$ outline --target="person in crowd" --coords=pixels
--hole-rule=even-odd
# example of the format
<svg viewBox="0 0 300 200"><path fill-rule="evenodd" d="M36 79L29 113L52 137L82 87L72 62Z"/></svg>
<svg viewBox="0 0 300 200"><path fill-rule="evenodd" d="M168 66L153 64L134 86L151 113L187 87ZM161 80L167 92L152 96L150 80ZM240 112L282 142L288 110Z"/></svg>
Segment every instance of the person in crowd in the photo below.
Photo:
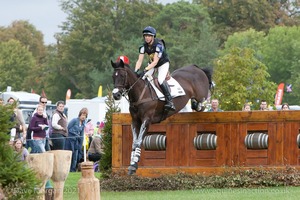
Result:
<svg viewBox="0 0 300 200"><path fill-rule="evenodd" d="M65 150L71 150L72 152L72 157L70 169L70 172L76 172L77 170L78 158L78 154L82 146L80 144L81 139L80 139L84 134L84 129L87 116L88 116L87 109L81 109L79 113L77 118L74 118L69 122L68 127L68 138L66 139L65 146Z"/></svg>
<svg viewBox="0 0 300 200"><path fill-rule="evenodd" d="M144 74L152 76L156 68L158 72L158 81L166 100L165 109L174 111L175 107L170 93L168 84L165 80L167 75L169 71L169 67L170 63L168 55L166 51L165 43L163 40L156 38L156 29L150 26L146 26L143 31L144 44L139 48L139 56L135 66L135 72L140 76L144 76ZM142 73L138 73L138 72L142 65L145 53L147 54L149 59L148 61L148 65Z"/></svg>
<svg viewBox="0 0 300 200"><path fill-rule="evenodd" d="M44 111L44 107L42 105L38 105L37 110L37 111L33 116L30 122L30 124L29 126L33 133L32 142L37 149L38 147L37 153L42 153L46 151L45 149L46 137L46 130L49 128L48 123L48 118L43 115Z"/></svg>
<svg viewBox="0 0 300 200"><path fill-rule="evenodd" d="M282 110L290 110L289 104L287 103L283 103L281 109Z"/></svg>
<svg viewBox="0 0 300 200"><path fill-rule="evenodd" d="M102 146L102 133L104 126L104 122L101 122L98 129L97 133L94 136L89 149L88 152L88 159L91 161L96 162L100 160L103 153Z"/></svg>
<svg viewBox="0 0 300 200"><path fill-rule="evenodd" d="M207 111L210 112L221 112L224 111L219 108L219 103L218 99L212 99L211 104L211 108Z"/></svg>
<svg viewBox="0 0 300 200"><path fill-rule="evenodd" d="M17 139L21 138L22 142L23 140L23 143L26 137L27 127L21 111L17 108L17 103L14 98L10 97L7 101L7 105L14 106L14 112L12 116L11 117L10 121L14 123L16 125L12 128L15 128L16 132L15 138L13 139Z"/></svg>
<svg viewBox="0 0 300 200"><path fill-rule="evenodd" d="M264 111L268 111L269 109L268 110L268 105L266 100L261 100L260 109L260 110Z"/></svg>
<svg viewBox="0 0 300 200"><path fill-rule="evenodd" d="M53 114L51 123L52 127L52 133L50 137L52 142L52 150L64 150L65 144L65 138L68 137L68 130L67 126L68 122L67 116L64 113L64 108L65 106L64 101L58 101L56 104L56 109Z"/></svg>
<svg viewBox="0 0 300 200"><path fill-rule="evenodd" d="M251 105L249 103L245 103L243 106L242 110L245 111L251 111Z"/></svg>
<svg viewBox="0 0 300 200"><path fill-rule="evenodd" d="M23 148L23 143L21 139L16 139L14 142L14 147L13 145L15 152L17 152L20 156L20 160L18 161L26 161L29 154L28 150L24 147Z"/></svg>
<svg viewBox="0 0 300 200"><path fill-rule="evenodd" d="M47 97L41 96L39 99L39 103L37 107L33 112L31 117L33 117L36 112L37 114L37 110L38 106L42 106L44 109L43 115L48 121L48 125L50 125L49 116L48 116L46 111ZM27 139L26 146L28 150L30 146L30 148L32 153L37 153L38 149L33 145L35 144L31 142L32 140L32 131L29 126L27 130L27 134L26 141ZM47 128L46 133L45 150L48 151L50 150L49 141L49 128L48 130Z"/></svg>
<svg viewBox="0 0 300 200"><path fill-rule="evenodd" d="M0 100L0 106L4 105L4 101L1 97Z"/></svg>

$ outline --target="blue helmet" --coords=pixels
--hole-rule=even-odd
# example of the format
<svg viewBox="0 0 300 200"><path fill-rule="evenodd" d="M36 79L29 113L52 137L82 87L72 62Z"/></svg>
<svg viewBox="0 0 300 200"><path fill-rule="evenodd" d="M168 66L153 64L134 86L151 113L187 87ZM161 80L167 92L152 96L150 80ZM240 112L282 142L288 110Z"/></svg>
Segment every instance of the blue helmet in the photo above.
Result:
<svg viewBox="0 0 300 200"><path fill-rule="evenodd" d="M151 35L155 37L156 37L156 29L150 26L146 26L148 27L144 28L143 33L143 35Z"/></svg>

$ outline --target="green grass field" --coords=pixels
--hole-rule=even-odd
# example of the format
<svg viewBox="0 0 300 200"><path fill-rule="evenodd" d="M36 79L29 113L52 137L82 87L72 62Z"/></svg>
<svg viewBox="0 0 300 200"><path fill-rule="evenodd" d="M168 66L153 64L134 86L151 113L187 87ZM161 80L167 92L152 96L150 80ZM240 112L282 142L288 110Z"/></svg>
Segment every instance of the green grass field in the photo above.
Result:
<svg viewBox="0 0 300 200"><path fill-rule="evenodd" d="M213 189L215 188L207 189L194 190L172 191L141 191L119 192L113 192L101 191L101 200L162 200L166 199L179 200L196 200L201 199L210 200L222 200L226 199L235 200L233 199L242 200L263 200L267 199L278 200L294 200L299 199L300 195L300 187L270 187L268 188L245 188L231 189L233 188L225 189ZM77 200L78 198L77 183L81 176L81 173L70 173L65 183L64 194L64 200ZM101 175L96 172L95 176L98 177Z"/></svg>

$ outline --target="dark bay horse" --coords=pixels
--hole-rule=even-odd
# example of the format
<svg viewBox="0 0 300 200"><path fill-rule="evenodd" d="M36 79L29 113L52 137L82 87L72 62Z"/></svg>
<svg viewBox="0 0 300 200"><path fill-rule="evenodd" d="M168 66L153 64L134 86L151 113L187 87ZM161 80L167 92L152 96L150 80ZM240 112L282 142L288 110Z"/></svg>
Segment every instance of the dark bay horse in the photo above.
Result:
<svg viewBox="0 0 300 200"><path fill-rule="evenodd" d="M119 62L111 62L113 69L114 67L113 78L114 85L113 96L115 100L120 100L122 96L128 95L129 102L130 106L129 109L132 119L132 129L133 139L130 165L128 168L128 174L131 175L135 173L138 167L138 162L140 157L142 141L148 130L150 124L158 123L170 116L177 113L186 106L187 102L191 99L192 110L203 111L202 103L208 96L211 86L212 80L212 70L209 68L202 69L194 65L183 67L174 71L171 75L181 85L185 92L184 96L175 97L173 100L176 110L174 111L167 111L164 109L165 101L159 100L152 86L148 82L148 81L138 77L132 69L126 64L125 65L121 59Z"/></svg>

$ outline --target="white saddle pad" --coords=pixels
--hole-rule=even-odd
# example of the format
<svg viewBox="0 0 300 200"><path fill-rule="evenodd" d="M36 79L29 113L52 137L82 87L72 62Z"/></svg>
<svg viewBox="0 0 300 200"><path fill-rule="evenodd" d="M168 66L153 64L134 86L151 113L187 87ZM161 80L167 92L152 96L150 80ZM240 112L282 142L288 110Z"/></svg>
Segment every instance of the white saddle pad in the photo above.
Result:
<svg viewBox="0 0 300 200"><path fill-rule="evenodd" d="M174 98L180 96L186 95L185 94L185 92L179 83L172 77L167 81L167 82L169 86L171 91L170 93L173 99ZM151 84L155 91L157 95L160 100L165 100L165 98L162 92L158 89L154 83L154 80L152 76L146 76L148 80Z"/></svg>

